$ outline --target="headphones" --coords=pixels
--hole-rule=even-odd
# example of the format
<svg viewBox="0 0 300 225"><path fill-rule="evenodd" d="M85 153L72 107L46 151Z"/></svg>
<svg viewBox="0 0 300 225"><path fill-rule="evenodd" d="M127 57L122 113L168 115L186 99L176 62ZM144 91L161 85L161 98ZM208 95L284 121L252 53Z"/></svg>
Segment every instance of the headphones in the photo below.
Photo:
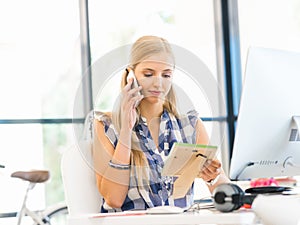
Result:
<svg viewBox="0 0 300 225"><path fill-rule="evenodd" d="M247 204L251 205L253 201L257 195L246 195L244 191L238 186L234 184L230 183L225 183L227 184L221 184L217 186L213 192L213 202L216 209L222 212L230 212L238 209L245 204Z"/></svg>

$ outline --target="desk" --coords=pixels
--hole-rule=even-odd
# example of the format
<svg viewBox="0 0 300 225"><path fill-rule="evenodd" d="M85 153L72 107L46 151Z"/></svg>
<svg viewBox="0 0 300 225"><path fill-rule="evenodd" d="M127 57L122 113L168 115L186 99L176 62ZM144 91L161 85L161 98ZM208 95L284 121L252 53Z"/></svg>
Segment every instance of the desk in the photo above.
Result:
<svg viewBox="0 0 300 225"><path fill-rule="evenodd" d="M234 212L228 213L222 213L215 210L211 210L203 209L198 212L192 213L171 214L149 215L145 214L135 215L120 215L114 216L96 217L104 214L94 214L78 216L73 216L68 218L68 225L130 225L188 225L207 224L230 225L242 225L259 224L255 221L257 220L255 214L250 210L244 210L242 209Z"/></svg>

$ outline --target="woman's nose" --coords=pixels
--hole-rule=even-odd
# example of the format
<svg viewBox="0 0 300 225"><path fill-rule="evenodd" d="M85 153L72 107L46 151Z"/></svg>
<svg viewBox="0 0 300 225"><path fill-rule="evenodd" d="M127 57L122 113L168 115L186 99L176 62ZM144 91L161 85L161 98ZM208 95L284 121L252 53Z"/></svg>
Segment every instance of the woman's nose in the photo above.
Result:
<svg viewBox="0 0 300 225"><path fill-rule="evenodd" d="M153 78L153 85L159 87L162 85L162 78L160 76L156 76L154 77Z"/></svg>

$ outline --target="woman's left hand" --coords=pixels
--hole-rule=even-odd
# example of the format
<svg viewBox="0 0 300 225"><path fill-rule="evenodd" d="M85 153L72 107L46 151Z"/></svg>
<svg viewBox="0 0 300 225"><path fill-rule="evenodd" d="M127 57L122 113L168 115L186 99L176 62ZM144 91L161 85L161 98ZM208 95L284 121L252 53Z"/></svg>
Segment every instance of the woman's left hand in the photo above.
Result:
<svg viewBox="0 0 300 225"><path fill-rule="evenodd" d="M198 177L203 179L204 181L208 182L215 179L216 177L220 175L221 171L221 163L220 161L216 159L211 159L213 160L207 160L204 165L202 169L199 173Z"/></svg>

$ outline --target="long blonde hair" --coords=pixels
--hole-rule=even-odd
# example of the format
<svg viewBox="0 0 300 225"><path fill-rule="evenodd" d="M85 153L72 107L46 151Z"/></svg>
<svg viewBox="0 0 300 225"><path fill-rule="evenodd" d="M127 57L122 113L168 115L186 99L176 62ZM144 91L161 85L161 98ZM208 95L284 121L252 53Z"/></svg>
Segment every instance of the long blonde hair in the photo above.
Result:
<svg viewBox="0 0 300 225"><path fill-rule="evenodd" d="M163 38L155 36L143 36L136 41L132 46L130 56L129 63L128 67L134 70L138 64L154 55L159 55L157 54L163 53L170 57L175 66L175 61L173 53L170 45L167 40ZM137 137L132 134L131 157L131 164L134 164L136 168L143 168L138 173L138 181L141 181L142 177L139 176L147 176L147 173L145 173L148 163L146 158L138 143L138 140L133 139ZM176 98L173 86L172 85L166 97L163 105L166 110L176 116L179 116L176 107ZM112 118L114 125L119 132L121 128L121 120L120 122L121 114L121 106L119 103ZM128 72L124 72L122 77L121 84L121 88L122 90L127 83ZM137 115L137 120L139 119L140 115L139 105L136 109ZM139 186L142 183L138 182Z"/></svg>

